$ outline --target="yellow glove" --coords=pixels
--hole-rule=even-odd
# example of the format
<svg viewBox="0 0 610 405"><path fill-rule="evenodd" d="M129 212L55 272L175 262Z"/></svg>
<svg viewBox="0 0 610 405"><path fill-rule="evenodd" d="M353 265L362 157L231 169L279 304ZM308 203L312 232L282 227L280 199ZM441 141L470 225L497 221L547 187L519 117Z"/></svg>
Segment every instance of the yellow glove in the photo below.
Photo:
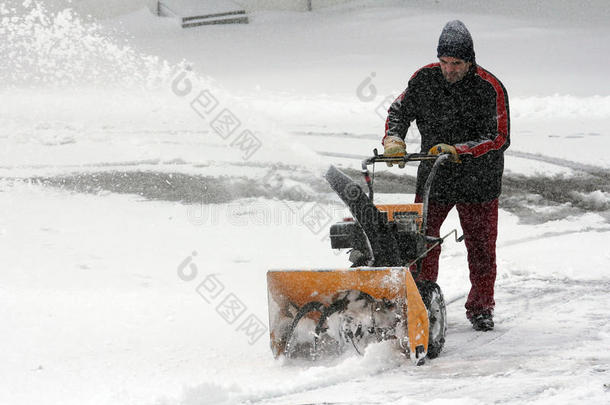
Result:
<svg viewBox="0 0 610 405"><path fill-rule="evenodd" d="M461 161L455 147L452 145L441 143L434 146L427 152L432 155L437 155L445 153L451 154L451 161L457 163L461 163Z"/></svg>
<svg viewBox="0 0 610 405"><path fill-rule="evenodd" d="M406 154L406 145L403 139L399 137L393 136L387 136L384 141L384 156L389 157L404 157ZM405 164L406 163L402 162L397 165L401 168L404 168ZM392 167L394 165L390 162L386 162L388 167Z"/></svg>

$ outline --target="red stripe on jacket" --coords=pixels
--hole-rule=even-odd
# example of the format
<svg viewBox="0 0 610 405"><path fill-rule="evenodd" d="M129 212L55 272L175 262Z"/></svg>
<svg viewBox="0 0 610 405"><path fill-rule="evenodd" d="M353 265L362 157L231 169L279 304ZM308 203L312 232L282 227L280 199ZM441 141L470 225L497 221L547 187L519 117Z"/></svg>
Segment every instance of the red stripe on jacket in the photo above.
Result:
<svg viewBox="0 0 610 405"><path fill-rule="evenodd" d="M431 68L440 67L440 63L436 62L437 63L432 63L422 67L415 72L410 79L411 80L416 77L416 76L420 71L424 69Z"/></svg>
<svg viewBox="0 0 610 405"><path fill-rule="evenodd" d="M440 63L436 62L438 63L432 63L425 66L419 69L413 74L409 80L410 81L417 76L418 73L422 70L427 68L431 68L440 67ZM386 119L384 136L381 141L382 145L383 145L385 140L388 135L387 134L389 127L389 114L387 119ZM403 100L406 93L406 89L396 98L392 104L396 103L397 101L401 101Z"/></svg>
<svg viewBox="0 0 610 405"><path fill-rule="evenodd" d="M492 150L499 150L506 142L508 135L508 112L506 106L505 93L499 81L491 74L482 68L477 66L476 74L480 76L484 80L491 84L496 92L496 110L497 136L492 140L485 141L471 148L464 144L455 145L456 149L459 154L472 154L475 158Z"/></svg>

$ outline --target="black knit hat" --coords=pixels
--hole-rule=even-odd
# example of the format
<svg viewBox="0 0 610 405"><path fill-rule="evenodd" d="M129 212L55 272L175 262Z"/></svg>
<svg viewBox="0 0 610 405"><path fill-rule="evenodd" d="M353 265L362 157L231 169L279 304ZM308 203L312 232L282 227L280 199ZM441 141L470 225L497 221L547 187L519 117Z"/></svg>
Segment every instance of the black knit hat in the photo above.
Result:
<svg viewBox="0 0 610 405"><path fill-rule="evenodd" d="M447 23L444 28L440 36L437 51L437 57L448 56L458 58L468 62L475 62L475 55L472 37L465 25L460 20L455 20Z"/></svg>

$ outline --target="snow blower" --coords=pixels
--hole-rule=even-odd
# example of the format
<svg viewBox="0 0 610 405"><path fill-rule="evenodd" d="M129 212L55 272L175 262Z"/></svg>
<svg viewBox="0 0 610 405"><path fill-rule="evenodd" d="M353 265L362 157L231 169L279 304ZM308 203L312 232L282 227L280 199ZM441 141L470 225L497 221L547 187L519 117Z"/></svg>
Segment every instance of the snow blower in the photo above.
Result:
<svg viewBox="0 0 610 405"><path fill-rule="evenodd" d="M374 156L362 161L362 172L369 191L368 197L361 187L334 166L330 167L325 176L331 187L348 207L353 216L331 226L330 231L331 249L349 249L351 267L343 269L315 270L272 270L267 273L271 348L275 357L303 358L312 360L353 350L360 355L368 343L396 339L399 348L416 364L423 364L426 358L436 358L443 348L447 324L445 302L439 286L433 282L416 280L426 254L453 233L458 236L455 230L441 238L426 236L426 223L428 200L432 182L439 166L448 159L450 155L408 154L403 157L389 157L380 155L374 149ZM373 205L374 179L369 174L368 166L380 162L401 163L433 159L433 167L424 187L423 203L412 204Z"/></svg>

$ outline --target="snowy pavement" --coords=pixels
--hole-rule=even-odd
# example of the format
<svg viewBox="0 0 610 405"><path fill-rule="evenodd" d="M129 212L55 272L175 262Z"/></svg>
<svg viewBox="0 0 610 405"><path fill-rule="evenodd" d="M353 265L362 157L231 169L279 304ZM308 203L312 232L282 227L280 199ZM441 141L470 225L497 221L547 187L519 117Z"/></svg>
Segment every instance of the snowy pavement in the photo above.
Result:
<svg viewBox="0 0 610 405"><path fill-rule="evenodd" d="M273 361L265 335L251 346L247 336L230 325L196 291L197 284L212 273L260 319L266 319L265 271L269 268L294 267L345 267L347 257L331 252L322 234L314 235L295 217L290 224L285 202L267 200L243 202L239 206L218 205L195 217L183 204L150 201L128 196L73 194L33 185L4 183L0 199L3 211L13 214L2 221L3 256L10 265L3 272L2 312L7 331L2 335L4 388L2 394L6 401L60 403L142 403L165 397L164 403L215 403L228 402L283 403L337 402L342 403L426 403L432 400L488 402L545 403L558 399L579 402L602 403L607 396L609 326L606 302L609 281L604 267L610 258L600 250L595 255L585 249L603 246L610 228L595 214L534 226L520 225L515 216L502 212L496 311L497 329L488 333L474 333L464 315L463 305L468 286L464 247L447 243L442 260L441 282L449 305L449 330L446 348L439 358L422 367L415 367L389 344L369 348L363 359L353 356L326 366L284 364ZM178 277L178 266L189 256L198 267L198 279L187 282ZM265 222L263 212L285 214L272 222ZM457 226L457 218L451 216L446 227ZM489 384L495 389L481 390L481 384Z"/></svg>

